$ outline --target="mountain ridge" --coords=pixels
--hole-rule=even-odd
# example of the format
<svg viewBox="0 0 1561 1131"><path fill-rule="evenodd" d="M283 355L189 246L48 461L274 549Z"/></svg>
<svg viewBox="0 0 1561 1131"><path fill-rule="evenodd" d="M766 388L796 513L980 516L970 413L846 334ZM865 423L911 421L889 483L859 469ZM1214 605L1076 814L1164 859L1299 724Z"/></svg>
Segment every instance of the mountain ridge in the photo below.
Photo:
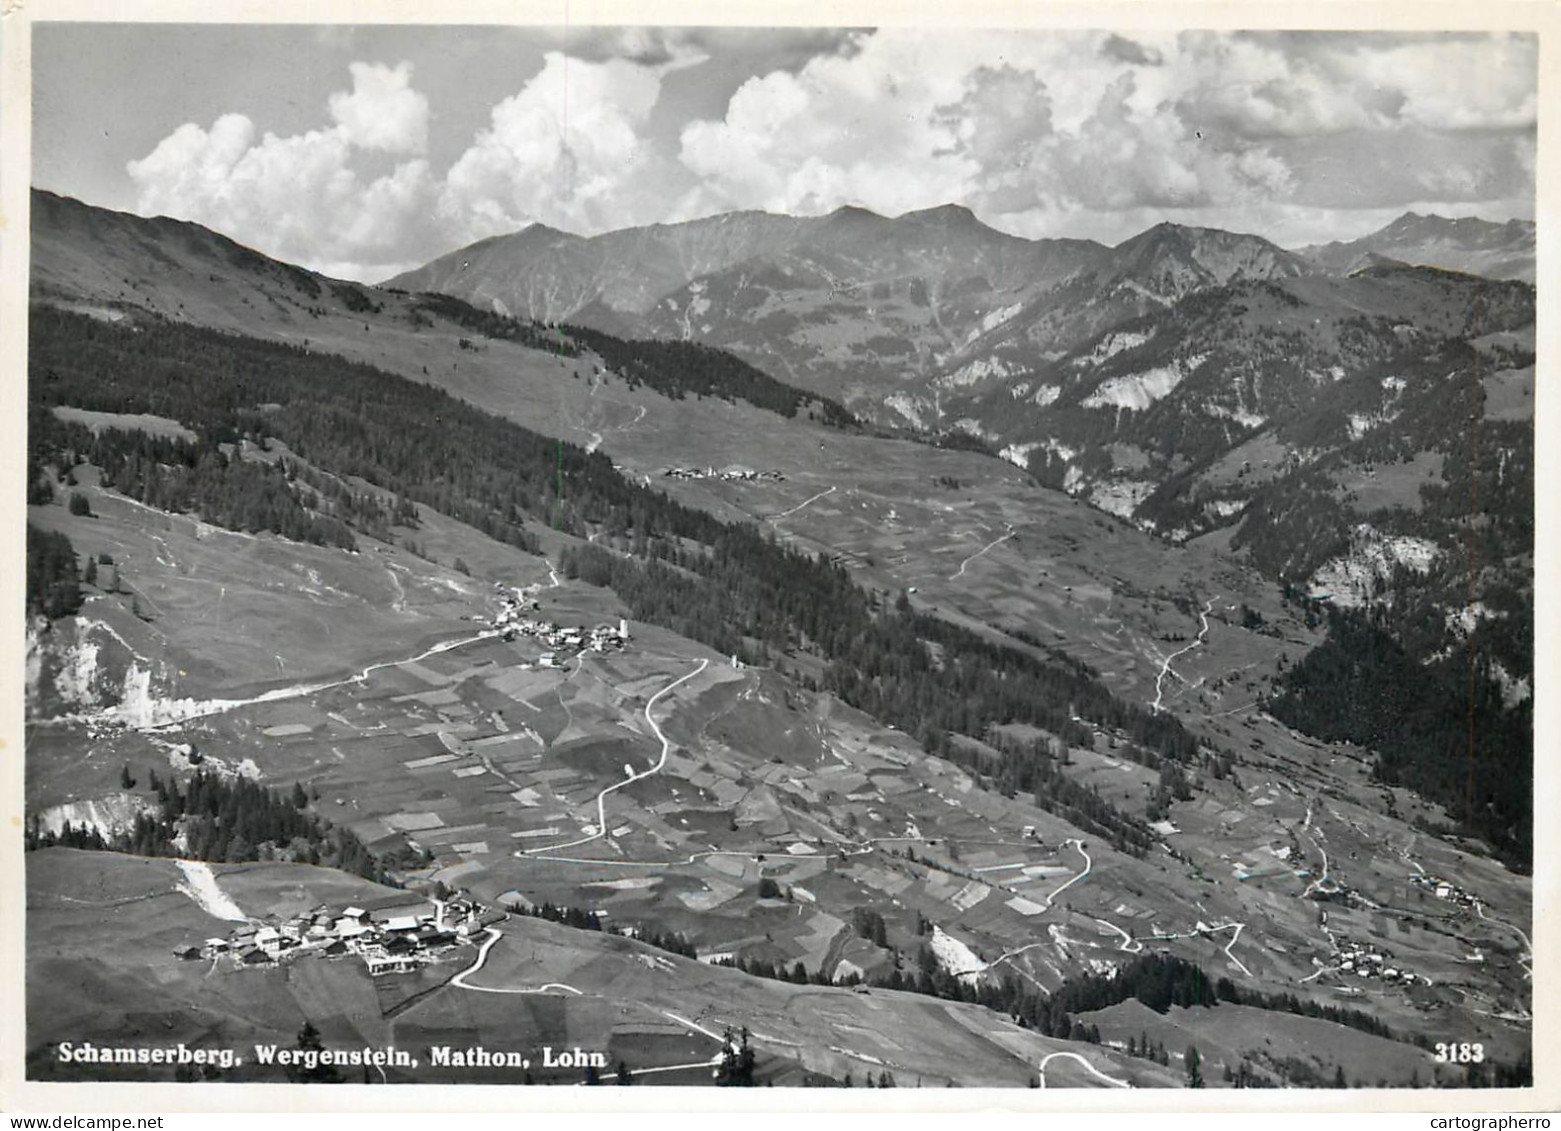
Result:
<svg viewBox="0 0 1561 1131"><path fill-rule="evenodd" d="M1243 282L1343 276L1380 263L1365 256L1461 271L1522 259L1532 255L1532 226L1409 216L1360 241L1291 251L1259 235L1162 221L1110 247L1090 240L1027 239L990 228L966 207L950 204L889 217L851 205L815 218L739 212L677 224L625 229L529 252L523 233L482 243L468 265L455 253L391 281L391 285L445 291L510 314L588 326L622 336L690 339L720 346L791 383L840 400L861 416L895 425L942 430L962 418L944 412L942 391L1000 376L1031 375L1117 326L1167 308L1196 292ZM1435 232L1438 254L1429 254L1426 232ZM1003 436L1004 443L1028 443L1028 437Z"/></svg>
<svg viewBox="0 0 1561 1131"><path fill-rule="evenodd" d="M1445 217L1408 211L1378 230L1352 240L1310 245L1297 249L1297 253L1329 269L1339 269L1363 254L1375 253L1417 266L1439 267L1492 278L1535 282L1535 255L1536 223L1518 219L1496 222L1477 217Z"/></svg>

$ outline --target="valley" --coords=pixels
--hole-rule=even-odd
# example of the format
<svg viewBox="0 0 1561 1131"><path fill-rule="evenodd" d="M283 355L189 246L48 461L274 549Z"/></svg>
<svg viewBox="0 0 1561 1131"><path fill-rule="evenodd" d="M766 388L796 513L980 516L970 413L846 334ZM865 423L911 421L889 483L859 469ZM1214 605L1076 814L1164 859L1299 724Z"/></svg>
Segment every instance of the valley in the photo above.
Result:
<svg viewBox="0 0 1561 1131"><path fill-rule="evenodd" d="M30 641L27 814L56 837L68 821L111 838L154 804L151 779L207 770L303 793L307 809L359 839L400 890L300 861L278 844L269 860L211 862L215 885L256 923L325 901L435 898L459 890L508 915L452 962L377 977L345 958L211 973L169 955L216 932L224 904L183 894L173 859L46 845L29 854L30 1064L56 1079L48 1048L90 1029L94 1040L282 1041L309 1020L328 1043L596 1049L663 1084L702 1081L721 1064L726 1032L748 1031L761 1079L783 1086L891 1077L900 1086L1170 1087L1187 1084L1186 1048L1198 1048L1207 1084L1463 1085L1468 1070L1434 1060L1435 1041L1480 1042L1489 1061L1518 1070L1531 1054L1532 884L1434 800L1373 776L1373 750L1303 735L1269 712L1289 671L1329 638L1318 608L1233 546L1226 526L1174 541L994 455L842 423L818 400L789 416L735 396L670 397L542 326L529 339L482 336L393 290L310 291L280 265L249 263L181 226L155 265L113 230L151 223L92 214L104 253L86 257L72 206L49 203L34 253L39 307L99 313L35 333L34 407L66 428L37 464L54 491L28 517L95 563L72 616L35 621ZM69 428L91 426L155 442L196 434L222 447L224 484L273 468L312 512L350 525L350 547L225 526L132 498ZM474 465L487 450L519 452L499 486L454 467L429 480L370 423L350 459L306 427L309 417L236 378L248 366L349 399L358 380L431 407L424 437L461 436ZM212 398L169 410L131 374L100 396L66 371L100 349L131 359L154 332L168 334L169 356L215 357ZM1153 957L1196 967L1208 997L1155 1009L1132 997L1096 1005L1094 983ZM792 591L850 610L860 640L828 640ZM62 988L91 986L102 1020L59 1007ZM945 682L979 690L915 707L906 689ZM578 648L515 629L521 618L578 633ZM542 909L590 912L598 930L546 920ZM623 624L622 647L585 644L595 628ZM880 641L905 641L923 668L878 653ZM1139 1036L1172 1050L1167 1063L1137 1054ZM1390 500L1387 473L1350 488ZM96 884L107 918L72 902ZM112 952L115 976L88 972L94 955ZM520 1082L497 1067L460 1080ZM1416 455L1415 479L1447 473Z"/></svg>

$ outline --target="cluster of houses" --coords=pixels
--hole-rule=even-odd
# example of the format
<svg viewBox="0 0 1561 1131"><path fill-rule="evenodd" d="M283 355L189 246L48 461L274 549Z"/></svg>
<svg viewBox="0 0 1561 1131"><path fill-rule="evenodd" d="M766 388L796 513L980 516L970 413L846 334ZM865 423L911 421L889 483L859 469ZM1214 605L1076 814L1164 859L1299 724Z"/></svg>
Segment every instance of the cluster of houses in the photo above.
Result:
<svg viewBox="0 0 1561 1131"><path fill-rule="evenodd" d="M1411 985L1418 981L1430 985L1429 981L1404 968L1394 965L1392 957L1358 942L1343 938L1339 946L1337 972L1359 978L1380 980L1392 984Z"/></svg>
<svg viewBox="0 0 1561 1131"><path fill-rule="evenodd" d="M268 921L244 923L225 937L211 937L201 945L175 949L175 956L186 960L230 958L236 968L262 966L308 955L328 959L356 956L362 960L372 976L413 970L437 960L453 948L477 941L490 925L506 917L503 911L486 908L464 896L442 901L398 905L375 912L351 905L337 912L324 904L284 919L272 915Z"/></svg>
<svg viewBox="0 0 1561 1131"><path fill-rule="evenodd" d="M758 471L742 465L735 464L719 470L709 467L705 469L682 467L669 467L663 473L664 477L688 480L715 479L730 481L784 481L785 476L777 471Z"/></svg>
<svg viewBox="0 0 1561 1131"><path fill-rule="evenodd" d="M1294 873L1297 879L1308 881L1308 886L1303 896L1317 902L1356 905L1361 901L1359 895L1347 885L1330 876L1314 880L1314 872L1309 868L1301 868Z"/></svg>
<svg viewBox="0 0 1561 1131"><path fill-rule="evenodd" d="M503 640L510 641L519 636L534 638L548 645L552 650L542 654L538 662L545 667L557 666L561 660L569 655L588 650L602 652L625 648L630 638L628 622L621 618L617 625L603 623L589 629L577 626L562 626L527 616L519 601L508 597L494 624L503 631Z"/></svg>
<svg viewBox="0 0 1561 1131"><path fill-rule="evenodd" d="M1421 873L1410 877L1412 883L1433 893L1436 898L1471 908L1477 903L1476 896L1448 880L1431 873Z"/></svg>

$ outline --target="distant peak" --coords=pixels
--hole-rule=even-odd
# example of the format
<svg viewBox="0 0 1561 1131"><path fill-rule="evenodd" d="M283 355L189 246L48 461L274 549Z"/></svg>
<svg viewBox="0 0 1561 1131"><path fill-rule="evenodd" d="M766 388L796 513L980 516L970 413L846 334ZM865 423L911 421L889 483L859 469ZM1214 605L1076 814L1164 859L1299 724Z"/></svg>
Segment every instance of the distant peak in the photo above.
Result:
<svg viewBox="0 0 1561 1131"><path fill-rule="evenodd" d="M573 233L558 229L538 221L530 224L515 234L535 238L558 238L577 239L582 238Z"/></svg>
<svg viewBox="0 0 1561 1131"><path fill-rule="evenodd" d="M980 224L979 220L969 208L955 203L948 203L934 207L903 213L898 219L916 221L926 223L949 224Z"/></svg>
<svg viewBox="0 0 1561 1131"><path fill-rule="evenodd" d="M1438 234L1451 232L1478 237L1510 226L1473 216L1447 217L1435 214L1420 214L1413 212L1406 212L1381 231L1387 234L1397 236L1412 234ZM1513 228L1514 232L1523 228Z"/></svg>
<svg viewBox="0 0 1561 1131"><path fill-rule="evenodd" d="M1121 242L1117 247L1124 249L1150 246L1164 243L1171 240L1183 241L1197 234L1198 230L1186 227L1170 221L1162 221Z"/></svg>
<svg viewBox="0 0 1561 1131"><path fill-rule="evenodd" d="M828 214L828 218L852 221L876 221L885 219L879 214L859 205L849 204L840 207Z"/></svg>
<svg viewBox="0 0 1561 1131"><path fill-rule="evenodd" d="M1123 241L1117 247L1128 247L1164 243L1171 240L1197 245L1213 244L1226 246L1251 243L1261 246L1271 244L1266 238L1253 233L1206 227L1190 226L1167 220L1162 221Z"/></svg>
<svg viewBox="0 0 1561 1131"><path fill-rule="evenodd" d="M1134 239L1177 237L1188 237L1197 235L1209 229L1197 228L1167 220L1162 220L1140 233Z"/></svg>
<svg viewBox="0 0 1561 1131"><path fill-rule="evenodd" d="M1403 214L1387 226L1385 231L1394 232L1401 232L1445 226L1449 223L1448 219L1432 214L1421 214L1410 211Z"/></svg>

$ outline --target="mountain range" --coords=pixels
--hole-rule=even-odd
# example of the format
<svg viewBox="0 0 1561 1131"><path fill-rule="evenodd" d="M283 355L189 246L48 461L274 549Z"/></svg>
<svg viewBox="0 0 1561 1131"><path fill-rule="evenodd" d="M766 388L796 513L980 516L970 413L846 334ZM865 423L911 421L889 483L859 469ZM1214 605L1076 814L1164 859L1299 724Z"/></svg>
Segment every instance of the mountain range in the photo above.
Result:
<svg viewBox="0 0 1561 1131"><path fill-rule="evenodd" d="M776 376L834 397L882 419L939 429L958 419L942 411L937 388L999 373L1031 370L1083 344L1112 324L1160 311L1192 291L1242 281L1345 274L1379 259L1532 281L1534 225L1408 216L1354 242L1287 251L1257 236L1162 223L1112 248L1090 240L1022 239L990 229L963 207L949 205L889 218L852 206L813 219L748 212L580 237L539 226L479 242L388 281L388 287L453 294L478 306L547 322L573 322L627 336L690 338L733 350Z"/></svg>
<svg viewBox="0 0 1561 1131"><path fill-rule="evenodd" d="M887 218L855 207L808 219L749 212L583 238L540 228L483 241L388 282L391 288L440 291L506 313L650 338L689 339L728 349L777 378L841 401L866 419L919 432L968 434L1051 484L1163 535L1183 540L1234 522L1279 467L1297 470L1341 449L1369 444L1380 422L1404 416L1420 398L1445 408L1449 343L1479 343L1473 368L1524 372L1532 347L1534 224L1407 215L1361 239L1289 251L1255 235L1161 223L1113 247L1082 240L1025 240L990 229L964 208L948 206ZM1256 472L1235 479L1222 461L1238 450L1259 453ZM1407 450L1441 450L1452 438L1443 432L1402 441Z"/></svg>
<svg viewBox="0 0 1561 1131"><path fill-rule="evenodd" d="M267 258L191 223L126 216L35 191L33 284L36 297L150 309L173 319L341 350L465 395L503 399L479 356L430 370L424 359L433 291L501 314L591 328L592 333L717 345L778 379L912 434L947 434L998 453L1044 482L1176 543L1227 530L1274 576L1311 586L1319 569L1349 552L1355 526L1371 521L1383 536L1412 535L1425 523L1421 487L1443 490L1436 470L1463 467L1469 414L1481 414L1518 460L1532 451L1533 285L1405 262L1386 252L1464 262L1484 248L1532 249L1533 225L1407 216L1355 244L1291 252L1255 236L1161 223L1111 249L1088 241L1024 240L989 229L966 209L948 206L890 219L850 207L813 220L749 212L584 238L538 227L484 241L376 288L330 280ZM1278 535L1321 507L1330 510L1327 535L1281 548ZM505 363L515 375L543 362L533 349ZM688 360L658 346L660 368L672 372ZM474 309L454 333L486 317Z"/></svg>

